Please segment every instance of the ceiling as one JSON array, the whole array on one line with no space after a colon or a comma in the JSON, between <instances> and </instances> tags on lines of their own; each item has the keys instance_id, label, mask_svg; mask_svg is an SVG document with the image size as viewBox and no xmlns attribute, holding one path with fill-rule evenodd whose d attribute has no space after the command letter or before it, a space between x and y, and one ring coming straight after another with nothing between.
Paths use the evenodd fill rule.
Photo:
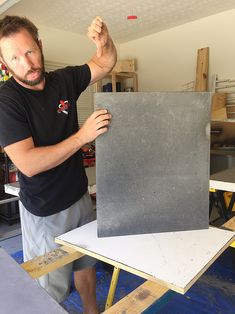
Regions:
<instances>
[{"instance_id":1,"label":"ceiling","mask_svg":"<svg viewBox=\"0 0 235 314\"><path fill-rule=\"evenodd\" d=\"M164 30L192 21L221 12L235 8L235 0L100 0L96 1L92 0L42 0L38 1L34 0L17 0L18 2L4 12L1 17L6 14L15 14L25 16L32 20L37 25L42 25L83 35L87 34L87 29L91 21L95 16L100 15L108 25L111 34L116 43L123 43L132 40ZM128 20L127 15L138 15L138 20ZM16 0L4 0L3 2L14 1ZM0 13L1 11L1 1L0 3Z\"/></svg>"}]
</instances>

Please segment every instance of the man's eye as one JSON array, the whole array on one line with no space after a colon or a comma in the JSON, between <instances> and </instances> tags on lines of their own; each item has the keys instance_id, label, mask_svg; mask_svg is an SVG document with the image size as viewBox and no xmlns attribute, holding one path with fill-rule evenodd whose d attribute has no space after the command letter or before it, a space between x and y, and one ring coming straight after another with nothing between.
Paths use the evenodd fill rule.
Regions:
<instances>
[{"instance_id":1,"label":"man's eye","mask_svg":"<svg viewBox=\"0 0 235 314\"><path fill-rule=\"evenodd\" d=\"M29 55L33 52L30 50L28 52L27 50L27 55Z\"/></svg>"},{"instance_id":2,"label":"man's eye","mask_svg":"<svg viewBox=\"0 0 235 314\"><path fill-rule=\"evenodd\" d=\"M13 57L12 57L11 61L16 61L17 59L17 57L15 56Z\"/></svg>"}]
</instances>

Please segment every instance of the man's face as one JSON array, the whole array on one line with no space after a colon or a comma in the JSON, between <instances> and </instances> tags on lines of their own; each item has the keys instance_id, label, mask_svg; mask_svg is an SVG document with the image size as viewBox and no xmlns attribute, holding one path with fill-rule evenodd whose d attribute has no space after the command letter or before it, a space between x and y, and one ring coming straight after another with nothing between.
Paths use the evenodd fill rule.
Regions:
<instances>
[{"instance_id":1,"label":"man's face","mask_svg":"<svg viewBox=\"0 0 235 314\"><path fill-rule=\"evenodd\" d=\"M0 41L0 44L3 62L7 67L14 77L18 83L27 88L36 89L40 89L44 87L44 63L42 51L41 47L35 41L27 30L21 29L20 31L7 37L3 37Z\"/></svg>"}]
</instances>

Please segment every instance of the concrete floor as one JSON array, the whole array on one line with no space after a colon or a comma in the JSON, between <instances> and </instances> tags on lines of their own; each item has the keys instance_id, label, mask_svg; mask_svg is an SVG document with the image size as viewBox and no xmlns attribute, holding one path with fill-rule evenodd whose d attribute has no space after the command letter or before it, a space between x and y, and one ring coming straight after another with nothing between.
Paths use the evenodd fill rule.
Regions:
<instances>
[{"instance_id":1,"label":"concrete floor","mask_svg":"<svg viewBox=\"0 0 235 314\"><path fill-rule=\"evenodd\" d=\"M0 241L0 247L1 247L10 255L21 250L22 250L22 236L20 235L16 235L18 236L11 237L7 239L3 240Z\"/></svg>"},{"instance_id":2,"label":"concrete floor","mask_svg":"<svg viewBox=\"0 0 235 314\"><path fill-rule=\"evenodd\" d=\"M9 254L15 253L16 252L22 250L22 242L21 229L20 222L17 222L11 225L10 225L6 222L2 220L0 220L0 247L2 247Z\"/></svg>"}]
</instances>

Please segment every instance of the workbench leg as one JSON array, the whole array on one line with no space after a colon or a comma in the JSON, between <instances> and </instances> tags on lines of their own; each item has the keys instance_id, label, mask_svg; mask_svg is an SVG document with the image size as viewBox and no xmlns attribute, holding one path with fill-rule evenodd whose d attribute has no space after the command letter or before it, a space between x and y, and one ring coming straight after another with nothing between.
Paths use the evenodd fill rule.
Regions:
<instances>
[{"instance_id":1,"label":"workbench leg","mask_svg":"<svg viewBox=\"0 0 235 314\"><path fill-rule=\"evenodd\" d=\"M113 301L115 292L116 290L117 283L120 271L120 268L114 267L114 268L110 285L109 290L109 291L105 307L105 310L112 306Z\"/></svg>"},{"instance_id":2,"label":"workbench leg","mask_svg":"<svg viewBox=\"0 0 235 314\"><path fill-rule=\"evenodd\" d=\"M233 212L232 212L235 201L235 194L233 191L231 199L229 203L228 210L227 208L228 214L229 219L233 216Z\"/></svg>"}]
</instances>

